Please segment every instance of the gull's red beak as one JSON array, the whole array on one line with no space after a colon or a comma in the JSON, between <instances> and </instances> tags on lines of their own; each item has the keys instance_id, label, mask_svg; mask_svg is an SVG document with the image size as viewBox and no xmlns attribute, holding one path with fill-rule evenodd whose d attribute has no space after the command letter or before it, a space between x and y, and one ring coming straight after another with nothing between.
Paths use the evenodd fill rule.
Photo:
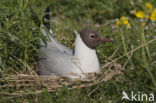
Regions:
<instances>
[{"instance_id":1,"label":"gull's red beak","mask_svg":"<svg viewBox=\"0 0 156 103\"><path fill-rule=\"evenodd\" d=\"M99 41L102 42L114 42L114 40L109 38L100 37Z\"/></svg>"}]
</instances>

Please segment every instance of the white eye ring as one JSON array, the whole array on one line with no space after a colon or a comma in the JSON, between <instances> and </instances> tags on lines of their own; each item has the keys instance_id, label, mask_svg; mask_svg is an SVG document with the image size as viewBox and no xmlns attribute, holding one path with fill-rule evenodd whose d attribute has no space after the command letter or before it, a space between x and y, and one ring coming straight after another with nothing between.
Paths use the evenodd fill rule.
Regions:
<instances>
[{"instance_id":1,"label":"white eye ring","mask_svg":"<svg viewBox=\"0 0 156 103\"><path fill-rule=\"evenodd\" d=\"M89 37L89 39L92 39L96 36L94 34L90 34Z\"/></svg>"}]
</instances>

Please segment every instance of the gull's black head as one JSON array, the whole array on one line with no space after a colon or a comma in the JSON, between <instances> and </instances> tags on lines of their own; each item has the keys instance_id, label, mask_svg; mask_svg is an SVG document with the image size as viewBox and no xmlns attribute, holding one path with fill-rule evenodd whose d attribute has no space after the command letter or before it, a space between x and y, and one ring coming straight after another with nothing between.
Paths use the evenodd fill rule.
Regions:
<instances>
[{"instance_id":1,"label":"gull's black head","mask_svg":"<svg viewBox=\"0 0 156 103\"><path fill-rule=\"evenodd\" d=\"M94 49L102 43L105 42L114 42L114 40L108 38L104 38L104 37L98 34L99 33L91 29L85 29L81 31L80 30L80 35L83 41L89 48Z\"/></svg>"}]
</instances>

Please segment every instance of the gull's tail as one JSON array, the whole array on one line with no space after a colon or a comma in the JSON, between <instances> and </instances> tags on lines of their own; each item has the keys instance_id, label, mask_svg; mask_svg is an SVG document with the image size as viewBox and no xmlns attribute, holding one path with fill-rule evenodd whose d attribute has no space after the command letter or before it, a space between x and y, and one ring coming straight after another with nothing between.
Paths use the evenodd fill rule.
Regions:
<instances>
[{"instance_id":1,"label":"gull's tail","mask_svg":"<svg viewBox=\"0 0 156 103\"><path fill-rule=\"evenodd\" d=\"M51 23L50 22L50 7L47 7L45 10L45 14L42 19L43 23L43 24L46 28L50 30Z\"/></svg>"},{"instance_id":2,"label":"gull's tail","mask_svg":"<svg viewBox=\"0 0 156 103\"><path fill-rule=\"evenodd\" d=\"M49 35L50 33L50 38L53 39L53 31L52 33L50 18L51 20L50 15L50 7L47 7L45 10L45 14L42 19L43 24L42 27L42 32L44 36L48 36L49 37L48 33Z\"/></svg>"},{"instance_id":3,"label":"gull's tail","mask_svg":"<svg viewBox=\"0 0 156 103\"><path fill-rule=\"evenodd\" d=\"M53 33L51 28L50 17L50 7L47 7L45 10L45 14L42 19L42 24L41 22L37 15L30 6L31 15L33 20L35 24L39 27L41 26L42 29L41 29L44 36L49 37L52 41L53 37Z\"/></svg>"}]
</instances>

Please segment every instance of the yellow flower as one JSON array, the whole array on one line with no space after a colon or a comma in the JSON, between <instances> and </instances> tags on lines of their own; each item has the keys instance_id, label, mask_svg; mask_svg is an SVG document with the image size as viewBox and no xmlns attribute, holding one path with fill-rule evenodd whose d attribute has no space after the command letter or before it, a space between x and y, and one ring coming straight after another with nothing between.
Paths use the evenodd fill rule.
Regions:
<instances>
[{"instance_id":1,"label":"yellow flower","mask_svg":"<svg viewBox=\"0 0 156 103\"><path fill-rule=\"evenodd\" d=\"M123 17L120 18L120 20L124 23L122 24L126 24L124 25L128 24L128 22L127 18L123 16Z\"/></svg>"},{"instance_id":2,"label":"yellow flower","mask_svg":"<svg viewBox=\"0 0 156 103\"><path fill-rule=\"evenodd\" d=\"M126 27L129 28L131 27L130 23L129 23L127 18L124 16L122 17L118 20L116 20L116 22L115 26L118 27L120 25L128 26Z\"/></svg>"},{"instance_id":3,"label":"yellow flower","mask_svg":"<svg viewBox=\"0 0 156 103\"><path fill-rule=\"evenodd\" d=\"M144 14L142 10L141 12L140 10L136 12L136 17L139 18L144 18Z\"/></svg>"},{"instance_id":4,"label":"yellow flower","mask_svg":"<svg viewBox=\"0 0 156 103\"><path fill-rule=\"evenodd\" d=\"M151 11L153 7L152 6L150 3L146 3L145 5L147 9L148 7L149 11Z\"/></svg>"},{"instance_id":5,"label":"yellow flower","mask_svg":"<svg viewBox=\"0 0 156 103\"><path fill-rule=\"evenodd\" d=\"M124 24L128 24L128 20L127 19L123 21Z\"/></svg>"},{"instance_id":6,"label":"yellow flower","mask_svg":"<svg viewBox=\"0 0 156 103\"><path fill-rule=\"evenodd\" d=\"M156 20L156 7L151 13L150 19L153 21Z\"/></svg>"},{"instance_id":7,"label":"yellow flower","mask_svg":"<svg viewBox=\"0 0 156 103\"><path fill-rule=\"evenodd\" d=\"M125 16L123 16L119 19L123 21L127 19Z\"/></svg>"}]
</instances>

